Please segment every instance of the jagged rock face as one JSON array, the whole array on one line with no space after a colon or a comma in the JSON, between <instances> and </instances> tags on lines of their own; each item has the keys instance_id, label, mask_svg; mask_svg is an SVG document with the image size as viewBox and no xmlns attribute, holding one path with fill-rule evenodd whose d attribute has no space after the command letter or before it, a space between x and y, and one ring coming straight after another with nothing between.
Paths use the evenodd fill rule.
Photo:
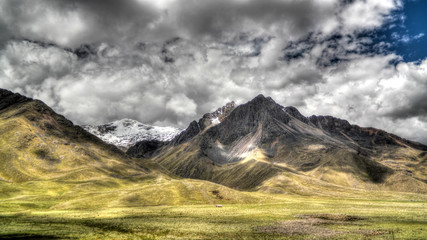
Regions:
<instances>
[{"instance_id":1,"label":"jagged rock face","mask_svg":"<svg viewBox=\"0 0 427 240\"><path fill-rule=\"evenodd\" d=\"M198 122L199 126L202 131L208 127L214 125L216 125L222 122L236 107L236 105L234 101L229 103L228 103L224 106L211 113L206 113Z\"/></svg>"},{"instance_id":2,"label":"jagged rock face","mask_svg":"<svg viewBox=\"0 0 427 240\"><path fill-rule=\"evenodd\" d=\"M292 106L287 106L289 107L285 107L284 110L287 113L300 121L305 122L303 123L308 123L308 119L299 112L296 108Z\"/></svg>"},{"instance_id":3,"label":"jagged rock face","mask_svg":"<svg viewBox=\"0 0 427 240\"><path fill-rule=\"evenodd\" d=\"M175 146L181 144L197 137L199 141L200 152L204 156L219 164L237 162L243 159L252 151L257 148L262 149L268 157L276 157L279 146L300 146L314 144L326 144L342 148L347 148L352 151L366 155L372 150L386 145L391 146L407 145L421 150L425 149L425 146L409 141L383 131L371 128L362 128L356 125L351 125L348 121L328 116L317 116L305 117L294 107L283 107L270 98L260 95L247 103L236 107L222 118L221 122L217 124L211 124L206 120L214 114L206 114L199 122L193 121L187 129L173 141Z\"/></svg>"},{"instance_id":4,"label":"jagged rock face","mask_svg":"<svg viewBox=\"0 0 427 240\"><path fill-rule=\"evenodd\" d=\"M171 141L173 145L178 145L186 142L190 140L198 134L209 127L214 126L220 123L229 116L230 113L235 109L236 105L234 102L231 102L211 113L206 113L198 122L196 121L191 122L189 126Z\"/></svg>"},{"instance_id":5,"label":"jagged rock face","mask_svg":"<svg viewBox=\"0 0 427 240\"><path fill-rule=\"evenodd\" d=\"M213 139L218 139L223 144L229 144L240 138L245 136L250 133L256 133L260 127L262 131L261 142L266 140L273 136L275 136L283 134L283 130L277 126L277 121L284 124L288 123L290 119L288 115L284 112L282 107L274 102L271 98L266 98L261 94L254 99L246 104L239 106L220 124L209 129L206 133L206 135Z\"/></svg>"},{"instance_id":6,"label":"jagged rock face","mask_svg":"<svg viewBox=\"0 0 427 240\"><path fill-rule=\"evenodd\" d=\"M262 143L272 140L276 137L286 134L280 126L280 124L285 124L290 121L290 117L284 112L282 107L274 102L271 98L266 98L261 94L254 99L246 104L238 106L222 123L212 127L203 134L200 146L201 152L215 162L221 164L235 162L244 158L246 154Z\"/></svg>"},{"instance_id":7,"label":"jagged rock face","mask_svg":"<svg viewBox=\"0 0 427 240\"><path fill-rule=\"evenodd\" d=\"M198 134L201 132L199 124L195 121L194 121L190 123L189 127L180 134L173 139L172 141L173 145L178 145L186 142L193 138Z\"/></svg>"}]
</instances>

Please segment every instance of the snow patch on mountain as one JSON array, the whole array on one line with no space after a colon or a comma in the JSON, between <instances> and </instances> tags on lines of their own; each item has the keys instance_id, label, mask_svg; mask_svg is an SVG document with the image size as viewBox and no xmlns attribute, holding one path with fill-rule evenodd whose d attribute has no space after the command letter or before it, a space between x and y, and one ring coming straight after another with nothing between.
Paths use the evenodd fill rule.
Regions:
<instances>
[{"instance_id":1,"label":"snow patch on mountain","mask_svg":"<svg viewBox=\"0 0 427 240\"><path fill-rule=\"evenodd\" d=\"M214 125L216 125L220 123L220 121L218 117L213 118L211 119L211 123Z\"/></svg>"},{"instance_id":2,"label":"snow patch on mountain","mask_svg":"<svg viewBox=\"0 0 427 240\"><path fill-rule=\"evenodd\" d=\"M86 125L82 126L85 130L93 134L98 137L102 140L110 144L112 144L122 149L127 149L135 144L140 141L147 140L152 140L167 141L171 140L180 133L182 132L182 129L171 127L165 127L153 126L142 123L135 120L129 119L123 119L116 121L98 126Z\"/></svg>"}]
</instances>

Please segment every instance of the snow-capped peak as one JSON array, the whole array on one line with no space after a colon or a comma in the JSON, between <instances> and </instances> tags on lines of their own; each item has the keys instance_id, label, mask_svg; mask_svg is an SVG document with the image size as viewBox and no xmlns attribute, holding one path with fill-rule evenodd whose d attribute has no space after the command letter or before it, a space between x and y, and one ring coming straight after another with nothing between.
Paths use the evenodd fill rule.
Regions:
<instances>
[{"instance_id":1,"label":"snow-capped peak","mask_svg":"<svg viewBox=\"0 0 427 240\"><path fill-rule=\"evenodd\" d=\"M123 149L127 149L135 144L140 141L147 140L151 140L168 141L172 139L182 131L182 129L171 127L165 127L153 126L139 122L135 120L129 119L122 119L102 125L97 126L87 125L82 126L85 130L95 135L101 139L106 142L117 146Z\"/></svg>"}]
</instances>

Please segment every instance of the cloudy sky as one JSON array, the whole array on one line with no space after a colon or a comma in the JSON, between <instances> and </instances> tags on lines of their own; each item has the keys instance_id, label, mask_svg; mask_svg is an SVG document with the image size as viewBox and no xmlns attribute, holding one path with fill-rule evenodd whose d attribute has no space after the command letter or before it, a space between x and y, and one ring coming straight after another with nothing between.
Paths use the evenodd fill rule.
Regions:
<instances>
[{"instance_id":1,"label":"cloudy sky","mask_svg":"<svg viewBox=\"0 0 427 240\"><path fill-rule=\"evenodd\" d=\"M0 87L42 100L56 110L78 124L99 124L123 118L131 118L147 123L164 126L169 125L184 127L191 121L233 100L243 104L260 93L271 97L284 106L294 105L305 115L331 115L349 120L353 124L380 128L413 140L427 143L427 20L427 1L419 0L200 0L26 0L1 0L0 5Z\"/></svg>"}]
</instances>

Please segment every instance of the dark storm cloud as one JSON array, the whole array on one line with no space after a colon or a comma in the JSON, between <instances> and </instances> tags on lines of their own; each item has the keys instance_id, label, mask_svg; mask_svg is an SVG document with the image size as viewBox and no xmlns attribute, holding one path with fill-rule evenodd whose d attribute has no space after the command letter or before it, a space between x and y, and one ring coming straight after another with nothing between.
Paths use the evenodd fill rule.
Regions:
<instances>
[{"instance_id":1,"label":"dark storm cloud","mask_svg":"<svg viewBox=\"0 0 427 240\"><path fill-rule=\"evenodd\" d=\"M259 26L268 31L277 26L277 31L281 31L280 27L287 27L286 32L292 32L293 36L306 33L318 27L318 23L323 21L329 15L334 14L335 9L326 7L314 1L303 0L299 1L286 1L272 0L258 1L254 0L246 1L230 1L226 0L210 1L191 0L184 3L182 1L176 2L176 8L173 10L179 13L177 19L178 25L193 35L220 37L227 33L241 30L245 30L249 31L253 30L260 31ZM254 28L248 26L253 24Z\"/></svg>"},{"instance_id":2,"label":"dark storm cloud","mask_svg":"<svg viewBox=\"0 0 427 240\"><path fill-rule=\"evenodd\" d=\"M406 106L402 108L398 108L387 114L385 115L391 117L395 119L405 119L413 117L423 117L427 116L427 95L426 97L425 94L420 96L412 97ZM427 88L424 90L427 91Z\"/></svg>"},{"instance_id":3,"label":"dark storm cloud","mask_svg":"<svg viewBox=\"0 0 427 240\"><path fill-rule=\"evenodd\" d=\"M150 24L160 16L160 12L151 5L151 4L129 0L118 1L110 0L74 0L70 1L64 0L43 0L35 2L28 0L15 0L13 1L4 1L1 3L3 23L7 25L9 30L14 38L21 38L34 40L51 42L66 47L78 47L82 44L89 44L94 42L105 41L113 43L117 43L129 41L134 41L148 30Z\"/></svg>"},{"instance_id":4,"label":"dark storm cloud","mask_svg":"<svg viewBox=\"0 0 427 240\"><path fill-rule=\"evenodd\" d=\"M230 1L226 0L212 1L205 0L183 1L173 1L165 7L159 7L148 1L126 0L122 1L108 0L93 0L89 1L81 0L66 1L62 0L44 0L35 2L28 0L15 0L2 2L2 18L15 38L21 38L52 42L67 47L78 47L82 44L104 41L117 44L132 44L138 41L163 41L178 36L189 38L222 38L227 39L236 33L244 31L259 34L285 34L292 38L297 37L310 31L318 30L321 23L336 11L331 5L314 1L281 1L277 0L255 1Z\"/></svg>"},{"instance_id":5,"label":"dark storm cloud","mask_svg":"<svg viewBox=\"0 0 427 240\"><path fill-rule=\"evenodd\" d=\"M7 25L4 22L0 21L0 48L2 48L5 43L9 40L10 40L11 36L10 34L11 34L9 30Z\"/></svg>"}]
</instances>

